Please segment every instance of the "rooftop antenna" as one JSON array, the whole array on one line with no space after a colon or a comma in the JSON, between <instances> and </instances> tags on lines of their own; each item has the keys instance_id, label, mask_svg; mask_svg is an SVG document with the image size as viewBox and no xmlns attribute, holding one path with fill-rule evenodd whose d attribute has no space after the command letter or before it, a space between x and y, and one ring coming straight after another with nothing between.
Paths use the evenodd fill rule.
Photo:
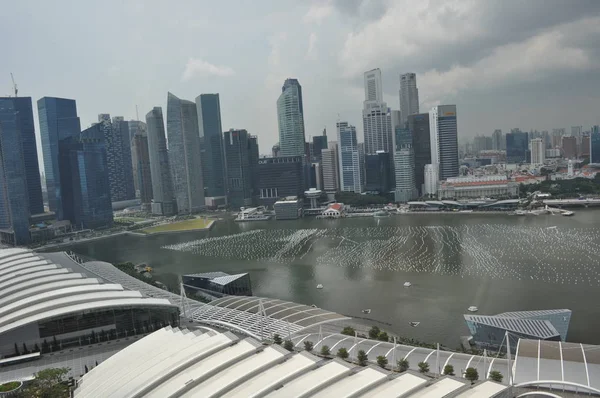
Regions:
<instances>
[{"instance_id":1,"label":"rooftop antenna","mask_svg":"<svg viewBox=\"0 0 600 398\"><path fill-rule=\"evenodd\" d=\"M139 121L138 107L136 103L136 120Z\"/></svg>"},{"instance_id":2,"label":"rooftop antenna","mask_svg":"<svg viewBox=\"0 0 600 398\"><path fill-rule=\"evenodd\" d=\"M13 85L13 88L15 97L18 97L18 88L16 83L15 82L14 77L12 72L10 73Z\"/></svg>"}]
</instances>

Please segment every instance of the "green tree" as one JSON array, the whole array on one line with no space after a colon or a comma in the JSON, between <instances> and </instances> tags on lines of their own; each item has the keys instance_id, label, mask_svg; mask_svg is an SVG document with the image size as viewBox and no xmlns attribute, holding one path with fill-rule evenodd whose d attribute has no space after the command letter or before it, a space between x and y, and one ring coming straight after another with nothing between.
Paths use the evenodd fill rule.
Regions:
<instances>
[{"instance_id":1,"label":"green tree","mask_svg":"<svg viewBox=\"0 0 600 398\"><path fill-rule=\"evenodd\" d=\"M503 377L502 373L496 370L494 370L489 373L489 379L497 382L501 383L503 379Z\"/></svg>"},{"instance_id":2,"label":"green tree","mask_svg":"<svg viewBox=\"0 0 600 398\"><path fill-rule=\"evenodd\" d=\"M279 334L274 334L273 337L273 342L276 344L281 345L283 341Z\"/></svg>"},{"instance_id":3,"label":"green tree","mask_svg":"<svg viewBox=\"0 0 600 398\"><path fill-rule=\"evenodd\" d=\"M347 327L344 327L341 333L342 334L352 336L356 335L355 334L355 329L349 326L345 326Z\"/></svg>"},{"instance_id":4,"label":"green tree","mask_svg":"<svg viewBox=\"0 0 600 398\"><path fill-rule=\"evenodd\" d=\"M418 365L420 374L421 373L425 373L429 372L429 364L426 362L419 362Z\"/></svg>"},{"instance_id":5,"label":"green tree","mask_svg":"<svg viewBox=\"0 0 600 398\"><path fill-rule=\"evenodd\" d=\"M368 334L370 339L377 339L381 331L380 331L379 327L375 326L374 326L369 330Z\"/></svg>"},{"instance_id":6,"label":"green tree","mask_svg":"<svg viewBox=\"0 0 600 398\"><path fill-rule=\"evenodd\" d=\"M359 350L357 356L357 360L359 365L362 366L366 366L368 361L368 357L365 351L363 350Z\"/></svg>"},{"instance_id":7,"label":"green tree","mask_svg":"<svg viewBox=\"0 0 600 398\"><path fill-rule=\"evenodd\" d=\"M327 345L323 345L320 352L322 356L329 356L330 354L330 350L328 346Z\"/></svg>"},{"instance_id":8,"label":"green tree","mask_svg":"<svg viewBox=\"0 0 600 398\"><path fill-rule=\"evenodd\" d=\"M452 365L449 364L444 367L443 374L446 375L454 376L454 369Z\"/></svg>"},{"instance_id":9,"label":"green tree","mask_svg":"<svg viewBox=\"0 0 600 398\"><path fill-rule=\"evenodd\" d=\"M388 362L387 358L384 356L378 356L377 359L377 363L381 368L385 368L387 366Z\"/></svg>"},{"instance_id":10,"label":"green tree","mask_svg":"<svg viewBox=\"0 0 600 398\"><path fill-rule=\"evenodd\" d=\"M471 383L479 379L479 377L477 369L472 367L470 367L466 369L464 378L471 381Z\"/></svg>"},{"instance_id":11,"label":"green tree","mask_svg":"<svg viewBox=\"0 0 600 398\"><path fill-rule=\"evenodd\" d=\"M67 379L67 375L70 370L69 368L47 368L35 374L35 379L29 383L27 387L22 390L22 396L30 398L69 398L69 388L66 383Z\"/></svg>"},{"instance_id":12,"label":"green tree","mask_svg":"<svg viewBox=\"0 0 600 398\"><path fill-rule=\"evenodd\" d=\"M340 348L337 353L337 357L341 358L342 359L347 359L349 356L349 354L346 348Z\"/></svg>"},{"instance_id":13,"label":"green tree","mask_svg":"<svg viewBox=\"0 0 600 398\"><path fill-rule=\"evenodd\" d=\"M309 341L304 341L304 346L305 350L309 352L313 350L314 345L313 342Z\"/></svg>"},{"instance_id":14,"label":"green tree","mask_svg":"<svg viewBox=\"0 0 600 398\"><path fill-rule=\"evenodd\" d=\"M387 342L389 339L388 334L384 331L381 331L377 337L377 340L383 341Z\"/></svg>"},{"instance_id":15,"label":"green tree","mask_svg":"<svg viewBox=\"0 0 600 398\"><path fill-rule=\"evenodd\" d=\"M286 350L290 351L293 351L294 349L294 345L292 341L290 340L285 340L284 344L283 342L283 346Z\"/></svg>"},{"instance_id":16,"label":"green tree","mask_svg":"<svg viewBox=\"0 0 600 398\"><path fill-rule=\"evenodd\" d=\"M409 366L409 361L405 358L403 358L399 360L398 359L397 364L399 372L404 372L408 370L410 365Z\"/></svg>"}]
</instances>

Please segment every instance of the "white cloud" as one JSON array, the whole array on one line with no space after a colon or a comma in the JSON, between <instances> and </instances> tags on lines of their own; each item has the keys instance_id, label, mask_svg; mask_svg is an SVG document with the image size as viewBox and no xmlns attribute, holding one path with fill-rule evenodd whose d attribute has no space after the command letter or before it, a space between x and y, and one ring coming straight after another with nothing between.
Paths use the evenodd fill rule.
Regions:
<instances>
[{"instance_id":1,"label":"white cloud","mask_svg":"<svg viewBox=\"0 0 600 398\"><path fill-rule=\"evenodd\" d=\"M312 4L306 14L304 15L303 20L306 23L314 23L319 24L333 13L334 9L330 1L323 0L319 2Z\"/></svg>"},{"instance_id":2,"label":"white cloud","mask_svg":"<svg viewBox=\"0 0 600 398\"><path fill-rule=\"evenodd\" d=\"M182 81L186 81L199 76L216 76L225 77L232 76L236 73L231 67L225 66L220 66L212 64L201 59L190 58L186 64L184 72L182 76Z\"/></svg>"},{"instance_id":3,"label":"white cloud","mask_svg":"<svg viewBox=\"0 0 600 398\"><path fill-rule=\"evenodd\" d=\"M316 59L316 45L318 38L317 34L315 32L311 32L309 36L308 47L306 55L307 60L308 59Z\"/></svg>"}]
</instances>

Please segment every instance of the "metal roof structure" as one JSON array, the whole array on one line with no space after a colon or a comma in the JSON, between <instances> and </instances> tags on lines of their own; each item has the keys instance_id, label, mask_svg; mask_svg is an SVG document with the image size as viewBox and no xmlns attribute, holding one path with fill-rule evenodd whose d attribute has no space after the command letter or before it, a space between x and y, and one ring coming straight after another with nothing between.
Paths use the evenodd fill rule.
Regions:
<instances>
[{"instance_id":1,"label":"metal roof structure","mask_svg":"<svg viewBox=\"0 0 600 398\"><path fill-rule=\"evenodd\" d=\"M258 339L262 339L277 334L284 336L290 336L299 332L306 328L325 323L351 319L346 316L318 308L277 299L270 299L252 296L227 296L212 301L193 312L191 316L194 320L208 324L212 324L242 332Z\"/></svg>"},{"instance_id":2,"label":"metal roof structure","mask_svg":"<svg viewBox=\"0 0 600 398\"><path fill-rule=\"evenodd\" d=\"M204 333L168 327L159 330L136 342L109 358L80 379L74 393L75 398L98 397L114 398L139 397L159 398L180 397L186 398L197 397L336 397L440 397L477 388L479 383L473 387L466 380L446 376L435 379L409 371L398 375L373 366L359 367L338 359L323 359L307 352L289 352L276 345L264 345L251 338L241 339L230 333L219 333L212 331ZM484 381L477 393L478 398L490 398L507 389L506 386Z\"/></svg>"},{"instance_id":3,"label":"metal roof structure","mask_svg":"<svg viewBox=\"0 0 600 398\"><path fill-rule=\"evenodd\" d=\"M525 336L529 336L541 339L560 338L560 334L552 324L550 321L542 320L519 318L513 318L497 316L469 315L465 313L464 320L494 327Z\"/></svg>"},{"instance_id":4,"label":"metal roof structure","mask_svg":"<svg viewBox=\"0 0 600 398\"><path fill-rule=\"evenodd\" d=\"M571 310L567 309L552 309L550 310L542 310L524 311L520 311L506 312L495 315L497 317L523 318L539 317L544 316L562 314L567 313L571 313Z\"/></svg>"},{"instance_id":5,"label":"metal roof structure","mask_svg":"<svg viewBox=\"0 0 600 398\"><path fill-rule=\"evenodd\" d=\"M191 277L206 278L211 280L214 284L224 285L248 275L247 273L243 273L231 275L224 272L217 271L217 272L200 273L192 274L186 274L185 277Z\"/></svg>"}]
</instances>

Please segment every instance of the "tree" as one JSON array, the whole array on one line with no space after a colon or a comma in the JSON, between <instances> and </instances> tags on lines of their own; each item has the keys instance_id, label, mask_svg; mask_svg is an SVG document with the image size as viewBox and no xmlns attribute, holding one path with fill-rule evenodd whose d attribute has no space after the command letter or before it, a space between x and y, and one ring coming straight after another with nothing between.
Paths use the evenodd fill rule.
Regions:
<instances>
[{"instance_id":1,"label":"tree","mask_svg":"<svg viewBox=\"0 0 600 398\"><path fill-rule=\"evenodd\" d=\"M50 346L46 339L44 339L42 343L42 353L48 353L50 350Z\"/></svg>"},{"instance_id":2,"label":"tree","mask_svg":"<svg viewBox=\"0 0 600 398\"><path fill-rule=\"evenodd\" d=\"M375 326L374 326L369 330L368 334L370 339L377 339L381 331L380 331L379 327Z\"/></svg>"},{"instance_id":3,"label":"tree","mask_svg":"<svg viewBox=\"0 0 600 398\"><path fill-rule=\"evenodd\" d=\"M452 365L449 364L444 367L443 374L446 375L454 376L454 369Z\"/></svg>"},{"instance_id":4,"label":"tree","mask_svg":"<svg viewBox=\"0 0 600 398\"><path fill-rule=\"evenodd\" d=\"M340 348L337 353L337 357L341 358L342 359L347 359L349 356L349 354L346 348Z\"/></svg>"},{"instance_id":5,"label":"tree","mask_svg":"<svg viewBox=\"0 0 600 398\"><path fill-rule=\"evenodd\" d=\"M14 345L15 351L15 356L20 356L20 352L17 344L16 341Z\"/></svg>"},{"instance_id":6,"label":"tree","mask_svg":"<svg viewBox=\"0 0 600 398\"><path fill-rule=\"evenodd\" d=\"M24 397L41 398L65 398L69 397L69 388L66 383L66 378L70 368L47 368L35 374L35 379L31 381L29 385L24 389L22 391Z\"/></svg>"},{"instance_id":7,"label":"tree","mask_svg":"<svg viewBox=\"0 0 600 398\"><path fill-rule=\"evenodd\" d=\"M84 365L84 373L87 374L89 370L88 369L87 365Z\"/></svg>"},{"instance_id":8,"label":"tree","mask_svg":"<svg viewBox=\"0 0 600 398\"><path fill-rule=\"evenodd\" d=\"M502 373L496 370L489 372L489 379L501 383L503 379L503 377Z\"/></svg>"},{"instance_id":9,"label":"tree","mask_svg":"<svg viewBox=\"0 0 600 398\"><path fill-rule=\"evenodd\" d=\"M23 341L23 354L29 354L29 352L27 348L25 343Z\"/></svg>"},{"instance_id":10,"label":"tree","mask_svg":"<svg viewBox=\"0 0 600 398\"><path fill-rule=\"evenodd\" d=\"M384 368L387 366L388 362L387 358L384 356L378 356L377 359L377 363L380 367Z\"/></svg>"},{"instance_id":11,"label":"tree","mask_svg":"<svg viewBox=\"0 0 600 398\"><path fill-rule=\"evenodd\" d=\"M314 344L310 341L304 341L304 346L305 350L309 352L313 350Z\"/></svg>"},{"instance_id":12,"label":"tree","mask_svg":"<svg viewBox=\"0 0 600 398\"><path fill-rule=\"evenodd\" d=\"M425 373L429 372L429 364L426 362L419 362L418 365L420 374L421 373Z\"/></svg>"},{"instance_id":13,"label":"tree","mask_svg":"<svg viewBox=\"0 0 600 398\"><path fill-rule=\"evenodd\" d=\"M37 343L35 343L34 348L34 352L40 352L40 349Z\"/></svg>"},{"instance_id":14,"label":"tree","mask_svg":"<svg viewBox=\"0 0 600 398\"><path fill-rule=\"evenodd\" d=\"M365 351L363 350L359 350L357 356L357 360L359 365L361 366L365 366L367 365L368 357Z\"/></svg>"},{"instance_id":15,"label":"tree","mask_svg":"<svg viewBox=\"0 0 600 398\"><path fill-rule=\"evenodd\" d=\"M328 346L327 345L323 345L320 352L322 356L329 356L330 354L330 350Z\"/></svg>"},{"instance_id":16,"label":"tree","mask_svg":"<svg viewBox=\"0 0 600 398\"><path fill-rule=\"evenodd\" d=\"M465 372L465 376L464 376L466 379L471 381L471 383L472 383L480 378L479 377L477 369L472 367L468 367Z\"/></svg>"},{"instance_id":17,"label":"tree","mask_svg":"<svg viewBox=\"0 0 600 398\"><path fill-rule=\"evenodd\" d=\"M405 358L403 358L397 361L397 365L399 370L399 372L404 372L408 370L409 368L409 361Z\"/></svg>"},{"instance_id":18,"label":"tree","mask_svg":"<svg viewBox=\"0 0 600 398\"><path fill-rule=\"evenodd\" d=\"M377 340L383 341L387 342L389 339L388 334L384 331L381 331L377 337Z\"/></svg>"},{"instance_id":19,"label":"tree","mask_svg":"<svg viewBox=\"0 0 600 398\"><path fill-rule=\"evenodd\" d=\"M344 327L341 333L342 334L352 336L356 335L355 334L355 329L349 326L345 326L347 327Z\"/></svg>"},{"instance_id":20,"label":"tree","mask_svg":"<svg viewBox=\"0 0 600 398\"><path fill-rule=\"evenodd\" d=\"M294 349L294 345L292 341L290 340L285 340L284 344L283 345L284 348L289 351L293 351Z\"/></svg>"},{"instance_id":21,"label":"tree","mask_svg":"<svg viewBox=\"0 0 600 398\"><path fill-rule=\"evenodd\" d=\"M274 334L273 337L273 342L276 344L281 345L283 341L279 334Z\"/></svg>"}]
</instances>

